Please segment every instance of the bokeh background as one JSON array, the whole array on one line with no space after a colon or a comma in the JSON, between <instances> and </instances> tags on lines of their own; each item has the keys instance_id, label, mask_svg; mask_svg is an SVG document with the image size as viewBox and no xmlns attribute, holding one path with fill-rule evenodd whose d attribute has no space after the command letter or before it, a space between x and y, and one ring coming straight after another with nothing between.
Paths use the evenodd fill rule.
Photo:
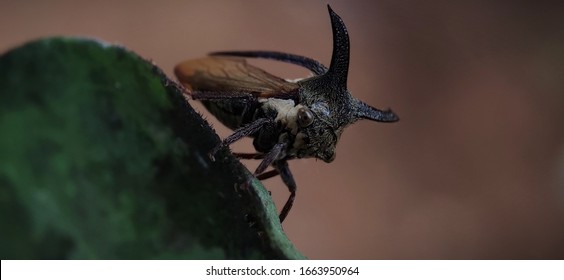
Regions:
<instances>
[{"instance_id":1,"label":"bokeh background","mask_svg":"<svg viewBox=\"0 0 564 280\"><path fill-rule=\"evenodd\" d=\"M284 226L289 237L301 252L313 259L509 259L564 258L564 10L558 1L404 1L388 0L354 1L191 1L83 1L71 0L33 1L0 0L0 53L30 40L52 35L74 35L92 37L123 45L153 61L171 76L174 65L186 59L200 57L211 51L259 49L283 51L305 55L329 64L332 45L327 3L344 19L351 37L351 62L348 87L355 96L376 107L394 109L401 117L400 123L384 124L361 121L346 129L338 146L336 159L331 165L311 159L291 161L291 167L298 184L297 200ZM303 77L309 73L297 67L276 63L257 61L258 65L286 78ZM277 177L265 182L279 207L285 202L289 192ZM230 133L198 104L193 103L209 120L223 138ZM244 141L233 146L236 151L252 151L251 141ZM257 164L249 161L251 171Z\"/></svg>"}]
</instances>

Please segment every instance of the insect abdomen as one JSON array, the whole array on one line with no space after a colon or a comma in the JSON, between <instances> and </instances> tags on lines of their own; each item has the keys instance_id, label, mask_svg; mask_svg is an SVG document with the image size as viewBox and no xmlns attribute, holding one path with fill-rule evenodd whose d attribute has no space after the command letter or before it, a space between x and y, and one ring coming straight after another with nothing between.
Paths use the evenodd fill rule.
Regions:
<instances>
[{"instance_id":1,"label":"insect abdomen","mask_svg":"<svg viewBox=\"0 0 564 280\"><path fill-rule=\"evenodd\" d=\"M255 102L246 102L238 101L229 100L225 101L202 101L202 103L210 113L211 113L223 124L229 128L233 130L245 125L253 120L258 106Z\"/></svg>"}]
</instances>

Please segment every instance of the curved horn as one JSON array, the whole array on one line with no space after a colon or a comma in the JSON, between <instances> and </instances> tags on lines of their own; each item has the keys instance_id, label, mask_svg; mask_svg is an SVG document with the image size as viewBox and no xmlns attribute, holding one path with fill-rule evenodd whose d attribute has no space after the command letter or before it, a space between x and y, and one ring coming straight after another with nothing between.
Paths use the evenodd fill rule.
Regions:
<instances>
[{"instance_id":1,"label":"curved horn","mask_svg":"<svg viewBox=\"0 0 564 280\"><path fill-rule=\"evenodd\" d=\"M349 59L350 45L348 33L345 25L341 18L333 11L328 4L328 8L331 20L333 36L333 49L330 67L328 71L325 75L332 84L340 87L346 89L349 64Z\"/></svg>"},{"instance_id":2,"label":"curved horn","mask_svg":"<svg viewBox=\"0 0 564 280\"><path fill-rule=\"evenodd\" d=\"M311 71L316 75L321 75L326 73L328 69L324 65L317 61L313 59L299 55L287 53L272 51L222 51L218 52L213 52L208 55L214 56L218 55L223 56L233 56L255 58L260 58L269 59L295 64L301 66Z\"/></svg>"}]
</instances>

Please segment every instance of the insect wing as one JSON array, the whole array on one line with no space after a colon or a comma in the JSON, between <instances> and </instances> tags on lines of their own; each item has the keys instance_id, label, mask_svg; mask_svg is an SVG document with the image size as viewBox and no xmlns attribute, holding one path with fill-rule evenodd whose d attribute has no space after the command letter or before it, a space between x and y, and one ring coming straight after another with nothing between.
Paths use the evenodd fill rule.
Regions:
<instances>
[{"instance_id":1,"label":"insect wing","mask_svg":"<svg viewBox=\"0 0 564 280\"><path fill-rule=\"evenodd\" d=\"M228 57L211 56L204 58L186 61L181 63L175 67L175 74L181 83L190 90L197 92L204 92L211 95L216 94L224 98L232 95L249 94L256 97L262 97L291 98L297 94L298 85L285 80L247 63L245 59L240 58Z\"/></svg>"}]
</instances>

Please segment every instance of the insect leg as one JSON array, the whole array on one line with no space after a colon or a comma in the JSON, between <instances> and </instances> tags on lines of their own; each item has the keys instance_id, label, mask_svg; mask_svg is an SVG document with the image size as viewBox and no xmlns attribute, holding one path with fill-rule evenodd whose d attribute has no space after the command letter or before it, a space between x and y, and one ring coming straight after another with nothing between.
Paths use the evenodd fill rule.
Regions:
<instances>
[{"instance_id":1,"label":"insect leg","mask_svg":"<svg viewBox=\"0 0 564 280\"><path fill-rule=\"evenodd\" d=\"M256 176L256 178L262 181L276 176L279 175L279 171L277 169L273 169L260 174ZM270 195L272 194L270 193L272 192L268 191Z\"/></svg>"},{"instance_id":2,"label":"insect leg","mask_svg":"<svg viewBox=\"0 0 564 280\"><path fill-rule=\"evenodd\" d=\"M233 153L234 155L240 159L262 159L266 156L264 153ZM257 179L262 181L276 176L279 175L279 171L277 169L274 169L267 171L257 175L256 176Z\"/></svg>"},{"instance_id":3,"label":"insect leg","mask_svg":"<svg viewBox=\"0 0 564 280\"><path fill-rule=\"evenodd\" d=\"M261 180L272 177L278 174L281 176L282 180L286 185L290 191L290 195L281 212L279 216L280 222L282 223L288 214L293 205L295 199L297 186L293 177L289 169L288 164L286 160L276 160L282 151L286 148L287 144L283 142L275 145L271 150L265 157L259 165L255 171L254 175ZM264 173L264 171L270 164L273 164L275 168L276 172L269 171Z\"/></svg>"},{"instance_id":4,"label":"insect leg","mask_svg":"<svg viewBox=\"0 0 564 280\"><path fill-rule=\"evenodd\" d=\"M244 137L251 135L259 130L264 126L273 122L273 120L269 118L262 118L254 121L234 131L234 133L224 139L222 143L213 148L209 155L212 160L215 160L214 156L220 149L233 143L239 140Z\"/></svg>"},{"instance_id":5,"label":"insect leg","mask_svg":"<svg viewBox=\"0 0 564 280\"><path fill-rule=\"evenodd\" d=\"M279 171L277 169L273 169L273 170L268 171L260 174L256 176L256 178L262 181L273 177L279 175Z\"/></svg>"},{"instance_id":6,"label":"insect leg","mask_svg":"<svg viewBox=\"0 0 564 280\"><path fill-rule=\"evenodd\" d=\"M237 158L242 159L263 159L265 155L262 153L233 153Z\"/></svg>"},{"instance_id":7,"label":"insect leg","mask_svg":"<svg viewBox=\"0 0 564 280\"><path fill-rule=\"evenodd\" d=\"M274 163L275 168L279 171L281 178L288 188L290 192L290 195L281 212L279 217L281 224L287 216L289 212L293 205L295 199L297 187L295 181L291 172L290 171L288 164L286 160L281 160Z\"/></svg>"},{"instance_id":8,"label":"insect leg","mask_svg":"<svg viewBox=\"0 0 564 280\"><path fill-rule=\"evenodd\" d=\"M264 172L268 166L269 166L278 159L278 157L282 151L286 149L287 144L283 142L282 143L278 143L267 153L262 161L257 168L254 173L255 178L256 177Z\"/></svg>"}]
</instances>

